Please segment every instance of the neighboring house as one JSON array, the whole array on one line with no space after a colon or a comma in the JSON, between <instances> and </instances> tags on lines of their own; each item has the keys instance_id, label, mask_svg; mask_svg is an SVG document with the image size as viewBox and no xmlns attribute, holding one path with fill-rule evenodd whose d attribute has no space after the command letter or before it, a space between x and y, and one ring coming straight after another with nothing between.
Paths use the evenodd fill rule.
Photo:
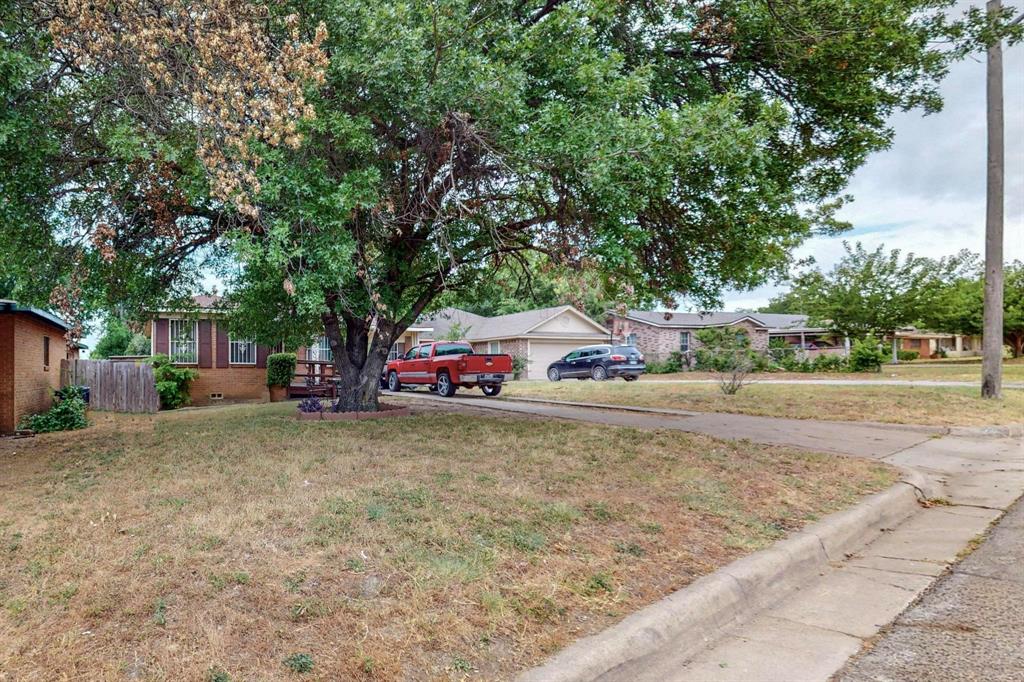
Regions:
<instances>
[{"instance_id":1,"label":"neighboring house","mask_svg":"<svg viewBox=\"0 0 1024 682\"><path fill-rule=\"evenodd\" d=\"M193 382L190 393L193 405L206 405L222 402L248 402L269 400L269 391L266 385L266 361L269 354L282 350L281 346L271 347L257 344L250 340L233 336L228 328L223 308L219 307L220 298L213 296L195 296L195 309L183 312L167 310L154 312L144 332L150 337L152 354L167 354L176 365L197 369L199 377ZM317 382L323 382L333 375L332 366L333 356L326 337L321 336L309 346L296 349L297 361L296 378L291 392L296 395L303 394L307 375ZM414 327L406 331L391 352L393 356L418 343L420 333L432 330Z\"/></svg>"},{"instance_id":2,"label":"neighboring house","mask_svg":"<svg viewBox=\"0 0 1024 682\"><path fill-rule=\"evenodd\" d=\"M461 340L469 341L477 353L505 353L524 359L525 369L521 379L545 379L548 365L581 346L608 342L610 338L607 329L571 306L560 306L491 317L480 316L457 308L446 308L420 320L420 324L433 328L432 340L441 340L451 337L454 328Z\"/></svg>"},{"instance_id":3,"label":"neighboring house","mask_svg":"<svg viewBox=\"0 0 1024 682\"><path fill-rule=\"evenodd\" d=\"M14 301L0 300L0 433L12 433L24 416L45 411L51 407L53 391L60 388L61 359L77 358L79 346L69 346L65 337L70 325L50 313L34 308L21 306Z\"/></svg>"},{"instance_id":4,"label":"neighboring house","mask_svg":"<svg viewBox=\"0 0 1024 682\"><path fill-rule=\"evenodd\" d=\"M843 340L837 338L825 328L808 325L807 316L768 313L722 312L689 313L632 310L623 315L610 311L607 323L616 339L635 346L651 359L664 361L673 351L689 356L702 345L696 335L702 329L728 327L748 336L752 349L765 352L774 339L788 347L802 349L812 354L824 352L842 352L845 347Z\"/></svg>"},{"instance_id":5,"label":"neighboring house","mask_svg":"<svg viewBox=\"0 0 1024 682\"><path fill-rule=\"evenodd\" d=\"M944 354L948 357L965 357L981 355L982 339L980 335L974 336L919 330L913 327L908 327L896 331L897 346L900 350L918 352L921 358L939 357Z\"/></svg>"}]
</instances>

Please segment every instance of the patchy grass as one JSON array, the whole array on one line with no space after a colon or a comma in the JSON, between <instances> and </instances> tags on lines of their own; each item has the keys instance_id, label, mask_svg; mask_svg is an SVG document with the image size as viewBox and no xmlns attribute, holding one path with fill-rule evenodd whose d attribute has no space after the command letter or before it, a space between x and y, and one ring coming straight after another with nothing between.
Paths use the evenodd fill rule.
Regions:
<instances>
[{"instance_id":1,"label":"patchy grass","mask_svg":"<svg viewBox=\"0 0 1024 682\"><path fill-rule=\"evenodd\" d=\"M879 463L682 434L489 415L442 413L427 405L414 417L376 422L320 423L295 421L291 405L222 407L155 417L94 414L95 426L79 432L0 442L0 668L15 679L421 679L506 679L580 636L592 633L728 562L894 481L894 472Z\"/></svg>"},{"instance_id":2,"label":"patchy grass","mask_svg":"<svg viewBox=\"0 0 1024 682\"><path fill-rule=\"evenodd\" d=\"M570 380L558 382L513 382L506 387L504 395L510 398L526 397L712 412L724 412L775 417L936 425L988 425L1020 422L1024 417L1024 390L1005 390L1001 401L983 400L979 395L979 389L967 388L900 386L760 384L756 382L743 387L737 395L724 395L716 384L658 383L652 380L628 383L619 380L602 382Z\"/></svg>"}]
</instances>

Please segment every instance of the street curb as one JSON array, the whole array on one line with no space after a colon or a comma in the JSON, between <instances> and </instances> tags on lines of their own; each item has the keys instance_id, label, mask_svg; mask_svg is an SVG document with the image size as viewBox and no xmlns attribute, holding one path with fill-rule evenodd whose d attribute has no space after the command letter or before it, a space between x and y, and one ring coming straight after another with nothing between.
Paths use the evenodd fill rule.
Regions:
<instances>
[{"instance_id":1,"label":"street curb","mask_svg":"<svg viewBox=\"0 0 1024 682\"><path fill-rule=\"evenodd\" d=\"M964 437L997 438L1013 438L1024 437L1024 423L1014 423L1014 424L994 426L966 427L949 427L949 435Z\"/></svg>"},{"instance_id":2,"label":"street curb","mask_svg":"<svg viewBox=\"0 0 1024 682\"><path fill-rule=\"evenodd\" d=\"M724 628L748 621L763 609L778 602L822 573L830 564L861 548L876 538L879 533L894 527L919 510L921 501L938 496L936 486L916 470L903 469L901 480L885 491L870 496L854 507L831 515L771 547L735 561L629 616L619 623L603 631L574 642L540 666L526 671L517 677L517 682L577 682L628 677L632 672L644 670L647 657L670 645L684 657L714 641Z\"/></svg>"}]
</instances>

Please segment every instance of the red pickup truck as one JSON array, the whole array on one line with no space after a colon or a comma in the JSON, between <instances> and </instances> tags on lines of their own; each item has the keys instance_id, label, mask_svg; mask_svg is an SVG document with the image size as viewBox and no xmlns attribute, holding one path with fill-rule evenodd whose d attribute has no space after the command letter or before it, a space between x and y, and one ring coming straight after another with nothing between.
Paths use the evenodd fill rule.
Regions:
<instances>
[{"instance_id":1,"label":"red pickup truck","mask_svg":"<svg viewBox=\"0 0 1024 682\"><path fill-rule=\"evenodd\" d=\"M426 385L445 397L452 397L459 387L471 388L480 386L486 396L496 396L500 393L503 382L513 379L513 358L506 354L475 354L470 344L463 342L446 342L423 343L408 351L403 357L390 361L385 368L385 378L387 389L398 392L403 386Z\"/></svg>"}]
</instances>

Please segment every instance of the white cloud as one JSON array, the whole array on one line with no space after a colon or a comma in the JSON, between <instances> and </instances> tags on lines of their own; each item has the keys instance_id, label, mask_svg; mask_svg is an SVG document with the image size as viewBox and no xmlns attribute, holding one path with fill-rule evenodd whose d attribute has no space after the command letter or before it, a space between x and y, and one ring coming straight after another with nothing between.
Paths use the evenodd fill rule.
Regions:
<instances>
[{"instance_id":1,"label":"white cloud","mask_svg":"<svg viewBox=\"0 0 1024 682\"><path fill-rule=\"evenodd\" d=\"M896 133L892 148L873 156L851 179L849 190L855 200L843 209L839 216L853 224L853 230L839 237L811 239L796 252L798 256L813 256L820 267L829 268L843 255L842 241L861 241L870 249L882 244L928 257L941 257L965 249L984 253L986 144L985 64L983 54L955 64L940 87L946 104L941 112L926 117L915 111L897 114L890 121ZM1005 260L1024 259L1024 44L1004 49L1006 187ZM785 287L767 286L746 292L725 292L725 309L760 307Z\"/></svg>"}]
</instances>

